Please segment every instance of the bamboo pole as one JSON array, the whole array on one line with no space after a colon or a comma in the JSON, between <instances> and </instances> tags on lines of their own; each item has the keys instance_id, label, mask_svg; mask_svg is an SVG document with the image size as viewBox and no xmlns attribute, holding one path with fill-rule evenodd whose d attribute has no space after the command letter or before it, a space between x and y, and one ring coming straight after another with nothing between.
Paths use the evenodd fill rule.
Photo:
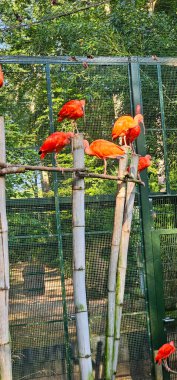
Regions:
<instances>
[{"instance_id":1,"label":"bamboo pole","mask_svg":"<svg viewBox=\"0 0 177 380\"><path fill-rule=\"evenodd\" d=\"M127 258L131 226L133 211L134 202L135 196L135 183L127 183L126 199L124 213L122 229L119 254L117 271L116 290L116 305L115 312L114 333L114 337L113 360L112 364L113 366L113 371L112 380L114 380L116 375L118 358L119 350L121 321L123 304L125 287L126 272L127 266ZM139 155L133 154L130 166L130 174L137 178L137 171L139 159Z\"/></svg>"},{"instance_id":2,"label":"bamboo pole","mask_svg":"<svg viewBox=\"0 0 177 380\"><path fill-rule=\"evenodd\" d=\"M155 366L155 380L163 380L163 376L162 365L158 365L160 364L156 365ZM155 360L155 356L157 355L158 350L154 350L154 358Z\"/></svg>"},{"instance_id":3,"label":"bamboo pole","mask_svg":"<svg viewBox=\"0 0 177 380\"><path fill-rule=\"evenodd\" d=\"M11 352L9 334L8 311L9 301L9 270L8 247L8 230L6 212L5 184L5 181L4 177L0 177L0 380L12 380ZM0 160L3 160L5 163L5 139L4 122L4 118L0 116Z\"/></svg>"},{"instance_id":4,"label":"bamboo pole","mask_svg":"<svg viewBox=\"0 0 177 380\"><path fill-rule=\"evenodd\" d=\"M73 186L73 207L72 211L73 213L73 277L74 295L74 299L76 318L76 325L78 348L78 353L81 376L81 380L93 380L92 367L91 353L89 335L89 330L87 306L85 280L85 219L84 196L84 179L81 179L74 175ZM83 138L82 134L76 134L73 139L73 153L74 169L79 165L84 168L84 155Z\"/></svg>"},{"instance_id":5,"label":"bamboo pole","mask_svg":"<svg viewBox=\"0 0 177 380\"><path fill-rule=\"evenodd\" d=\"M108 305L107 324L106 337L105 360L105 380L111 380L112 376L112 362L114 339L114 326L115 304L116 278L117 266L119 250L122 228L123 217L125 200L126 190L126 183L118 180L118 190L116 198L113 233L111 247L111 251L109 267L108 282ZM128 163L128 158L127 153L124 159L123 157L119 162L118 177L123 177L127 169Z\"/></svg>"}]
</instances>

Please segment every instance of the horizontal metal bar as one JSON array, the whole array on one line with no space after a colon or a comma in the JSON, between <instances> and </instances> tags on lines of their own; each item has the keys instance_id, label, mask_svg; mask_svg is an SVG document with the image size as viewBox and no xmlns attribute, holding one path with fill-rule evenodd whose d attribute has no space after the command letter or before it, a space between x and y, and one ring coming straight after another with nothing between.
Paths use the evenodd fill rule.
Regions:
<instances>
[{"instance_id":1,"label":"horizontal metal bar","mask_svg":"<svg viewBox=\"0 0 177 380\"><path fill-rule=\"evenodd\" d=\"M135 63L150 65L157 65L158 63L171 66L177 66L177 58L169 57L156 57L156 59L155 59L152 57L141 57L137 56L137 57L132 56L130 59L131 61L131 63Z\"/></svg>"},{"instance_id":2,"label":"horizontal metal bar","mask_svg":"<svg viewBox=\"0 0 177 380\"><path fill-rule=\"evenodd\" d=\"M9 238L9 245L13 240L20 239L39 238L44 237L48 238L52 238L56 237L57 240L58 235L54 235L56 234L52 235L18 235ZM86 235L90 236L89 235L93 236L94 235L111 234L113 232L111 231L106 231L102 230L104 231L93 231L85 232L85 236ZM72 232L70 233L62 233L62 237L72 237ZM42 242L41 245L47 244L47 242ZM37 244L35 243L33 242L33 244ZM54 244L56 243L54 242L53 242Z\"/></svg>"},{"instance_id":3,"label":"horizontal metal bar","mask_svg":"<svg viewBox=\"0 0 177 380\"><path fill-rule=\"evenodd\" d=\"M129 62L150 65L157 65L157 63L173 66L177 66L177 58L169 57L157 57L157 60L155 60L151 57L140 57L136 56L128 57L109 57L111 56L104 57L102 56L94 58L90 58L77 56L74 57L74 61L71 56L59 56L55 57L43 56L38 57L32 56L34 57L24 56L10 56L0 56L0 63L27 64L62 64L77 65L86 62L90 64L101 65L109 65L128 64Z\"/></svg>"},{"instance_id":4,"label":"horizontal metal bar","mask_svg":"<svg viewBox=\"0 0 177 380\"><path fill-rule=\"evenodd\" d=\"M11 199L7 200L7 207L12 208L13 206L16 208L21 208L32 206L45 206L50 205L55 206L55 201L54 197L50 197L52 198L41 198L15 199ZM99 196L95 195L96 196L86 196L85 199L86 203L93 203L110 202L114 202L115 200L115 196L113 195L103 195ZM72 205L72 201L71 197L60 197L60 205L68 205L68 204Z\"/></svg>"},{"instance_id":5,"label":"horizontal metal bar","mask_svg":"<svg viewBox=\"0 0 177 380\"><path fill-rule=\"evenodd\" d=\"M175 192L173 193L168 193L170 194L166 193L151 193L150 192L149 199L154 198L154 199L157 198L169 198L167 197L172 198L177 198L177 193Z\"/></svg>"},{"instance_id":6,"label":"horizontal metal bar","mask_svg":"<svg viewBox=\"0 0 177 380\"><path fill-rule=\"evenodd\" d=\"M103 65L111 65L124 64L128 64L130 58L126 57L98 57L90 59L91 58L75 56L73 60L72 61L72 57L68 56L49 57L47 56L34 57L24 56L0 56L0 63L6 63L11 64L9 63L18 64L59 64L76 65L83 64L83 62L87 62L88 64Z\"/></svg>"}]
</instances>

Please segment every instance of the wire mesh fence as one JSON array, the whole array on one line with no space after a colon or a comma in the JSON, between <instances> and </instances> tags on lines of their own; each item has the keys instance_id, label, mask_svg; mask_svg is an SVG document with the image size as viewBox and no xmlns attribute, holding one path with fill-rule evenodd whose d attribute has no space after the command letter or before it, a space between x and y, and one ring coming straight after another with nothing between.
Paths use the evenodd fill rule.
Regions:
<instances>
[{"instance_id":1,"label":"wire mesh fence","mask_svg":"<svg viewBox=\"0 0 177 380\"><path fill-rule=\"evenodd\" d=\"M8 200L9 237L9 248L11 260L10 320L14 359L14 380L34 372L38 378L46 373L46 377L54 374L63 376L66 372L65 340L64 333L61 280L60 269L58 263L58 248L55 221L55 201L49 198L47 202L32 199L30 200L12 200ZM103 379L104 337L106 324L107 302L107 281L114 208L114 197L110 196L86 197L86 279L91 340L94 367L97 378ZM130 246L123 321L120 360L121 364L120 375L129 376L133 378L150 378L150 361L144 281L144 274L141 251L139 216L139 206L135 205L133 231ZM72 373L78 373L75 321L75 315L73 299L72 270L72 240L71 209L71 200L67 198L60 199L65 281L67 308L67 315L72 361ZM51 360L54 364L51 370ZM140 365L137 371L137 361ZM103 213L100 212L104 204ZM94 225L92 223L94 211Z\"/></svg>"},{"instance_id":2,"label":"wire mesh fence","mask_svg":"<svg viewBox=\"0 0 177 380\"><path fill-rule=\"evenodd\" d=\"M76 337L75 314L73 299L72 266L72 208L71 193L72 176L68 174L56 174L36 171L7 176L7 205L9 232L10 276L11 280L10 299L10 328L12 340L13 380L28 379L80 379ZM99 138L111 140L112 123L121 114L129 114L133 112L133 102L131 84L131 73L129 61L125 59L91 61L87 70L81 64L63 61L59 62L28 62L22 59L20 64L18 60L11 63L6 62L3 66L5 74L5 84L0 95L1 99L1 112L5 117L7 152L7 162L26 164L40 164L38 150L45 137L50 133L57 130L69 131L71 127L69 121L65 121L61 124L57 124L57 113L63 103L72 98L86 99L86 123L79 119L78 128L89 141ZM93 366L96 380L104 379L104 354L107 305L107 289L108 267L113 224L116 187L116 182L89 179L85 179L86 207L86 281ZM147 380L152 378L152 357L146 283L140 197L137 190L130 242L122 324L118 378L138 380ZM176 67L163 65L159 73L158 64L140 63L140 71L142 90L143 111L145 119L147 151L153 156L153 166L149 174L149 186L151 193L173 191L176 185L174 169L175 165L175 150L171 149L175 127L176 94L174 82ZM168 202L162 193L161 198L153 198L153 218L155 228L176 228L176 196ZM72 166L72 152L68 146L59 157L60 166ZM100 173L103 169L102 161L86 156L86 166ZM108 162L108 172L115 175L117 168L117 161ZM49 155L45 160L45 165L52 165L52 159ZM61 249L64 258L61 262ZM164 120L161 114L164 110Z\"/></svg>"}]
</instances>

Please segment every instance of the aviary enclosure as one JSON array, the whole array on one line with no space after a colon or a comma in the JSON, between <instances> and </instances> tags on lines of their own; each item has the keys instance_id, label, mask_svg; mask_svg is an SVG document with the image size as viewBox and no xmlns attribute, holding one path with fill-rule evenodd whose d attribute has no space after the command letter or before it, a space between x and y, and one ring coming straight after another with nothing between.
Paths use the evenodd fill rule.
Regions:
<instances>
[{"instance_id":1,"label":"aviary enclosure","mask_svg":"<svg viewBox=\"0 0 177 380\"><path fill-rule=\"evenodd\" d=\"M177 375L165 373L157 373L154 363L154 351L167 341L174 340L177 346L177 295L176 291L177 281L177 185L176 162L177 60L168 58L160 58L156 61L150 58L116 58L104 57L89 59L79 57L74 61L67 57L54 58L44 57L16 57L0 56L5 76L5 84L0 93L0 114L5 118L6 142L6 161L13 164L32 165L40 165L38 150L41 143L48 134L61 128L57 122L57 113L60 106L69 99L80 98L86 99L86 125L81 119L78 124L79 129L89 141L99 138L110 139L112 124L120 114L134 114L136 105L141 104L145 122L146 134L141 134L137 141L137 153L143 155L147 152L153 157L153 164L148 173L144 172L140 175L146 186L136 186L135 202L129 248L119 356L117 378L139 380L158 379L176 379ZM72 174L35 171L27 171L21 174L6 174L6 186L10 271L10 304L9 315L12 352L13 380L32 379L54 380L63 379L80 379L78 353L76 339L76 314L73 301L72 256L72 207L71 192ZM92 362L95 380L104 379L104 361L107 306L107 290L108 272L114 216L115 199L117 186L116 181L103 181L99 179L87 178L85 182L86 235L86 285ZM100 161L85 157L85 165L98 173L103 172ZM72 156L63 152L59 157L61 164L66 167L73 167ZM108 174L115 173L117 163L108 164ZM175 353L170 361L170 367L177 369ZM53 165L52 156L48 156L45 161L45 165ZM70 122L65 122L62 127L66 131Z\"/></svg>"}]
</instances>

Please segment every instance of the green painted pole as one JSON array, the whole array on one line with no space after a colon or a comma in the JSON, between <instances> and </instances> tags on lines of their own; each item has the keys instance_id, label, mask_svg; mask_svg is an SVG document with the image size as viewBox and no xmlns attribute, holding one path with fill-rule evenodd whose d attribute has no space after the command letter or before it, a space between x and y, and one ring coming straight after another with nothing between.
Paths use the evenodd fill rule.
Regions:
<instances>
[{"instance_id":1,"label":"green painted pole","mask_svg":"<svg viewBox=\"0 0 177 380\"><path fill-rule=\"evenodd\" d=\"M164 101L163 94L162 78L161 71L161 65L159 64L157 64L158 85L159 89L159 95L160 109L161 117L162 133L163 141L164 157L165 169L166 187L166 191L169 195L170 191L169 170L168 160L167 149L167 140L165 122Z\"/></svg>"},{"instance_id":2,"label":"green painted pole","mask_svg":"<svg viewBox=\"0 0 177 380\"><path fill-rule=\"evenodd\" d=\"M156 281L154 267L154 260L153 253L151 232L153 231L153 221L151 217L149 199L148 179L146 170L142 172L141 177L144 183L145 183L145 187L141 186L139 190L140 194L141 214L141 219L143 239L144 250L145 256L146 274L149 312L150 327L149 331L149 335L150 343L152 348L151 353L152 362L154 361L153 356L153 351L159 348L160 344L160 337L163 332L163 324L159 325L158 310L157 304L156 285ZM131 76L132 93L134 109L134 113L138 104L140 104L142 109L142 96L141 91L140 70L139 63L135 61L130 64ZM141 133L137 140L137 153L143 156L146 155L146 142L144 132L142 128Z\"/></svg>"},{"instance_id":3,"label":"green painted pole","mask_svg":"<svg viewBox=\"0 0 177 380\"><path fill-rule=\"evenodd\" d=\"M62 299L63 312L64 328L64 332L66 352L67 380L71 380L71 372L72 374L71 365L71 350L69 338L68 323L67 303L66 300L65 278L64 267L63 251L62 242L61 224L60 215L60 208L58 192L58 176L56 172L54 174L54 195L55 201L56 221L58 241L59 262L61 279ZM45 67L46 72L47 92L48 101L49 107L50 129L50 133L54 133L53 119L52 104L51 89L50 70L50 66L47 64ZM53 166L57 164L53 156L52 162Z\"/></svg>"}]
</instances>

